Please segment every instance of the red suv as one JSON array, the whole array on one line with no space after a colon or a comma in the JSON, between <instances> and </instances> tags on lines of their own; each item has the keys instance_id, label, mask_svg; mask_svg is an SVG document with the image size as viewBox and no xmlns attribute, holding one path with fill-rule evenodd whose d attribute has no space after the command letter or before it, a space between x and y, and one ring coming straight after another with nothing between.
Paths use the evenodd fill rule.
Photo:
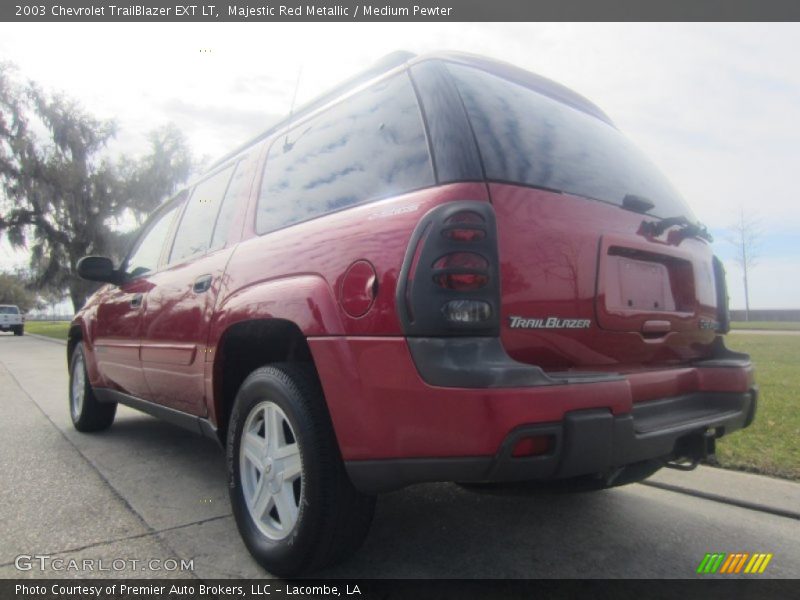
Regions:
<instances>
[{"instance_id":1,"label":"red suv","mask_svg":"<svg viewBox=\"0 0 800 600\"><path fill-rule=\"evenodd\" d=\"M532 481L568 481L599 488L643 479L662 466L690 466L713 452L715 439L752 423L757 397L750 357L725 349L722 335L729 329L725 277L706 234L680 196L595 105L560 85L504 63L462 54L395 54L313 102L215 164L208 173L154 212L119 268L105 257L85 257L77 268L83 278L106 282L74 319L69 333L70 405L75 428L89 432L110 427L119 402L215 438L226 448L232 509L246 546L267 570L286 576L329 565L355 551L368 532L377 493L420 482L447 481L499 486Z\"/></svg>"}]
</instances>

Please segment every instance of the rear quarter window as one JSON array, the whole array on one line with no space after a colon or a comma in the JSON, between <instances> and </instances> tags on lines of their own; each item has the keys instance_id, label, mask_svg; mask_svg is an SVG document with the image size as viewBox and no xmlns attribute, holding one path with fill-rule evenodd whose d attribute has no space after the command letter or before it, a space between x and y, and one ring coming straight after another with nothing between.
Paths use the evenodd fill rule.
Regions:
<instances>
[{"instance_id":1,"label":"rear quarter window","mask_svg":"<svg viewBox=\"0 0 800 600\"><path fill-rule=\"evenodd\" d=\"M534 90L479 69L448 63L448 69L455 80L477 140L487 179L500 182L515 183L568 193L620 205L627 194L644 196L656 205L649 213L662 217L683 215L690 219L695 219L686 204L668 181L648 159L613 126L591 115L557 101Z\"/></svg>"},{"instance_id":2,"label":"rear quarter window","mask_svg":"<svg viewBox=\"0 0 800 600\"><path fill-rule=\"evenodd\" d=\"M373 200L389 197L433 185L434 177L422 120L410 79L405 72L378 83L346 99L320 114L298 125L274 141L269 151L260 190L256 220L256 231L261 234L328 213Z\"/></svg>"}]
</instances>

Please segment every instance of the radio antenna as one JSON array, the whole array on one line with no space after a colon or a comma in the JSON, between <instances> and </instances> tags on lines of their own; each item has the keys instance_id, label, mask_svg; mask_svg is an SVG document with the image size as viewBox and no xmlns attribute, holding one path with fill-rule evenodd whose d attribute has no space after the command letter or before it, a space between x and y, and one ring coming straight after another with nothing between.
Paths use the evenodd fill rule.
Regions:
<instances>
[{"instance_id":1,"label":"radio antenna","mask_svg":"<svg viewBox=\"0 0 800 600\"><path fill-rule=\"evenodd\" d=\"M299 68L293 95L291 103L289 115L287 119L287 129L284 144L284 152L291 149L294 144L289 144L288 140L289 128L291 125L292 118L300 82L302 73L303 65L302 67L302 63Z\"/></svg>"}]
</instances>

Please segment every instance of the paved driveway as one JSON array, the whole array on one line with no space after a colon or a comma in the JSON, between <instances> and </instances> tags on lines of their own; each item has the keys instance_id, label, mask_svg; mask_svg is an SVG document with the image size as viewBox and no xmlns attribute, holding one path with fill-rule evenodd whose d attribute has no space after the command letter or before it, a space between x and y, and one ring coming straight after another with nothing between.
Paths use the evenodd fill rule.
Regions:
<instances>
[{"instance_id":1,"label":"paved driveway","mask_svg":"<svg viewBox=\"0 0 800 600\"><path fill-rule=\"evenodd\" d=\"M98 573L108 576L268 577L250 557L239 539L227 501L223 453L210 441L121 406L114 427L100 434L80 434L72 429L67 412L65 346L29 336L20 338L0 335L0 572L0 577L37 576L79 576L76 572L17 571L14 557L37 554L68 559L137 560L191 559L195 568L189 573L133 570ZM671 486L699 488L706 498L643 485L576 495L542 494L525 497L492 496L472 493L450 484L424 485L381 496L372 531L360 553L348 563L319 574L328 577L506 577L691 577L706 552L769 552L775 554L765 576L800 578L800 486L763 477L702 469L688 474L669 472L656 480ZM757 504L777 504L788 517L757 510ZM741 500L748 508L708 498L722 495Z\"/></svg>"}]
</instances>

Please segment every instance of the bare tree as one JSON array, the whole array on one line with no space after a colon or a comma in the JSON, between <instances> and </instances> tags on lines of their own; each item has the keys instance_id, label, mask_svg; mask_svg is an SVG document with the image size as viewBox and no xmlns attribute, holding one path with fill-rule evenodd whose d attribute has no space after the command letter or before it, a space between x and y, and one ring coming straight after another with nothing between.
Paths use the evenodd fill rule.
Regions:
<instances>
[{"instance_id":1,"label":"bare tree","mask_svg":"<svg viewBox=\"0 0 800 600\"><path fill-rule=\"evenodd\" d=\"M749 322L749 295L748 274L757 266L762 235L761 222L751 214L746 213L741 206L738 221L729 227L730 233L728 240L736 249L734 260L742 270L745 296L745 320Z\"/></svg>"}]
</instances>

